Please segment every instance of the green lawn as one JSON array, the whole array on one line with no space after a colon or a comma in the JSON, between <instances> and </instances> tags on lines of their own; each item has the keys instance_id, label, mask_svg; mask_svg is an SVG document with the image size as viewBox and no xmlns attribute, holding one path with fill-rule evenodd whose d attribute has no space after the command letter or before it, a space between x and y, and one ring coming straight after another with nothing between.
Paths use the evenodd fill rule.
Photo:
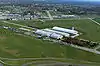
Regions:
<instances>
[{"instance_id":1,"label":"green lawn","mask_svg":"<svg viewBox=\"0 0 100 66\"><path fill-rule=\"evenodd\" d=\"M2 29L0 29L0 57L15 58L23 58L27 57L32 58L30 57L36 58L47 57L64 58L71 58L76 60L80 60L89 61L96 62L100 63L100 55L97 55L92 53L77 49L73 48L74 47L66 46L62 45L62 46L56 43L40 40L37 39L33 37L27 37L29 38L22 36L20 36L10 31ZM86 39L100 42L100 34L99 36L100 32L100 26L97 25L93 23L89 20L61 20L57 21L59 20L53 21L47 21L44 23L42 23L38 21L34 21L30 20L32 21L11 21L13 22L25 25L31 25L38 26L40 28L50 28L54 26L59 26L67 28L73 26L82 33L84 34L79 37Z\"/></svg>"},{"instance_id":2,"label":"green lawn","mask_svg":"<svg viewBox=\"0 0 100 66\"><path fill-rule=\"evenodd\" d=\"M67 58L65 59L70 58L77 60L81 60L87 61L98 62L99 64L100 60L100 55L98 55L88 52L81 50L76 49L69 46L62 46L58 44L46 41L34 39L36 38L31 39L31 36L30 38L26 38L22 36L17 36L19 35L13 34L13 33L6 30L0 30L1 31L4 33L2 33L0 32L0 37L2 37L2 39L0 39L0 57L15 58L26 58L24 57L32 58L30 57L37 58L35 57L39 58L44 57L48 57L63 58ZM77 64L78 62L76 60L76 62ZM75 64L75 61L73 61L74 62Z\"/></svg>"},{"instance_id":3,"label":"green lawn","mask_svg":"<svg viewBox=\"0 0 100 66\"><path fill-rule=\"evenodd\" d=\"M31 25L35 27L44 28L51 28L55 26L58 26L66 28L75 27L75 29L76 29L83 34L79 37L82 38L84 38L85 39L94 41L99 42L100 42L100 26L98 25L97 25L91 21L87 19L83 19L82 21L82 19L80 20L74 19L76 20L59 20L47 21L44 23L37 21L29 20L31 21L27 20L29 21L9 21L12 22L17 23L25 25Z\"/></svg>"}]
</instances>

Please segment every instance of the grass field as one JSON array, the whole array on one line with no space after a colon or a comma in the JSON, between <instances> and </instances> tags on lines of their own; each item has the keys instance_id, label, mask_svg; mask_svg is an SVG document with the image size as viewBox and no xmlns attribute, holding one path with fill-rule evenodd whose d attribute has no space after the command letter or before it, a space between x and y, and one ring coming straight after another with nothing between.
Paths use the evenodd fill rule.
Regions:
<instances>
[{"instance_id":1,"label":"grass field","mask_svg":"<svg viewBox=\"0 0 100 66\"><path fill-rule=\"evenodd\" d=\"M100 32L100 26L98 25L97 25L90 20L88 19L83 19L79 20L75 19L76 20L59 20L47 21L44 23L37 21L32 21L34 20L28 21L9 21L12 22L17 23L25 25L31 25L35 27L44 28L51 28L55 26L58 26L66 28L75 27L78 31L82 33L83 35L80 36L80 38L84 38L85 39L94 41L99 42L100 42L100 34L99 36Z\"/></svg>"},{"instance_id":2,"label":"grass field","mask_svg":"<svg viewBox=\"0 0 100 66\"><path fill-rule=\"evenodd\" d=\"M0 29L0 57L15 58L25 58L25 57L29 58L33 57L34 58L51 57L60 58L67 58L65 59L69 58L77 60L81 60L95 62L100 63L100 55L97 55L92 53L77 49L74 48L69 46L60 45L56 43L46 41L42 40L39 40L34 37L26 37L18 35L10 31L2 29ZM11 21L13 22L25 25L31 25L36 26L40 28L50 28L54 26L58 26L68 28L72 26L73 26L82 33L84 34L79 37L82 38L86 39L100 42L100 34L99 36L100 32L100 26L99 26L95 24L89 20L61 20L51 21L47 21L44 23L38 22L40 21L36 21L30 20L32 21ZM10 20L9 22L11 22ZM1 22L0 24L2 24Z\"/></svg>"}]
</instances>

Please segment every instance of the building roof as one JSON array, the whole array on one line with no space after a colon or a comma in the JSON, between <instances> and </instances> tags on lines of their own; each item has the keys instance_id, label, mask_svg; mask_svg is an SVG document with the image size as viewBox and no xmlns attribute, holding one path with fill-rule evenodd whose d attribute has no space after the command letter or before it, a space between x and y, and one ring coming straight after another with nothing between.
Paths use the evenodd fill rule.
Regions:
<instances>
[{"instance_id":1,"label":"building roof","mask_svg":"<svg viewBox=\"0 0 100 66\"><path fill-rule=\"evenodd\" d=\"M61 32L49 29L45 29L43 30L48 31L54 33L55 33L68 37L70 36L70 34L63 32Z\"/></svg>"},{"instance_id":2,"label":"building roof","mask_svg":"<svg viewBox=\"0 0 100 66\"><path fill-rule=\"evenodd\" d=\"M54 27L51 29L55 30L67 33L76 34L78 33L78 31L69 29L58 27Z\"/></svg>"}]
</instances>

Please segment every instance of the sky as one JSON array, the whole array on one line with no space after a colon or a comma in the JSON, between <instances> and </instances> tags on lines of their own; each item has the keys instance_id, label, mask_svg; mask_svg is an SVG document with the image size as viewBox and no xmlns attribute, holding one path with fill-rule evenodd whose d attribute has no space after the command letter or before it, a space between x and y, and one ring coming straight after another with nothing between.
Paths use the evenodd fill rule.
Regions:
<instances>
[{"instance_id":1,"label":"sky","mask_svg":"<svg viewBox=\"0 0 100 66\"><path fill-rule=\"evenodd\" d=\"M67 1L72 2L78 2L76 1L85 2L95 2L100 3L100 0L0 0L1 3L1 1L4 2L16 2L17 1L21 3L32 3L34 1L40 1L53 2L69 2Z\"/></svg>"},{"instance_id":2,"label":"sky","mask_svg":"<svg viewBox=\"0 0 100 66\"><path fill-rule=\"evenodd\" d=\"M100 1L100 0L59 0L62 1Z\"/></svg>"},{"instance_id":3,"label":"sky","mask_svg":"<svg viewBox=\"0 0 100 66\"><path fill-rule=\"evenodd\" d=\"M100 2L100 0L33 0L35 1L83 1L94 2ZM32 0L31 0L31 1L32 1Z\"/></svg>"},{"instance_id":4,"label":"sky","mask_svg":"<svg viewBox=\"0 0 100 66\"><path fill-rule=\"evenodd\" d=\"M100 0L59 0L62 1L100 1ZM36 1L40 1L42 0L34 0ZM48 0L44 0L42 1L47 1ZM49 1L50 1L51 0L49 0Z\"/></svg>"},{"instance_id":5,"label":"sky","mask_svg":"<svg viewBox=\"0 0 100 66\"><path fill-rule=\"evenodd\" d=\"M100 1L100 0L75 0L77 1ZM73 0L73 1L74 1L74 0Z\"/></svg>"},{"instance_id":6,"label":"sky","mask_svg":"<svg viewBox=\"0 0 100 66\"><path fill-rule=\"evenodd\" d=\"M21 1L94 1L92 2L96 1L100 1L100 0L18 0ZM15 0L0 0L1 1L17 1Z\"/></svg>"}]
</instances>

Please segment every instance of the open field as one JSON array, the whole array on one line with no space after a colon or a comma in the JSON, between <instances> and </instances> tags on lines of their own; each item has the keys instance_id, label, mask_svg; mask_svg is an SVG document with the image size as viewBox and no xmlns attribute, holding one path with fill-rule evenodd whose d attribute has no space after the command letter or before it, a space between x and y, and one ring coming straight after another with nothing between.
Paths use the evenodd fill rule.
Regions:
<instances>
[{"instance_id":1,"label":"open field","mask_svg":"<svg viewBox=\"0 0 100 66\"><path fill-rule=\"evenodd\" d=\"M16 34L10 31L4 29L0 29L0 57L13 58L46 58L50 57L59 58L64 58L68 59L68 58L76 60L82 60L87 61L100 63L100 55L97 55L92 53L77 49L74 48L69 46L60 45L56 43L46 41L37 39L35 37L31 37L27 36L27 37L19 35ZM80 38L82 38L95 41L100 42L100 34L99 36L100 32L100 26L97 25L91 21L87 19L88 20L63 20L49 21L49 20L44 23L42 23L38 21L32 21L34 20L28 21L10 21L8 22L12 22L24 25L31 25L35 27L44 28L52 28L54 26L59 26L68 28L72 26L73 26L82 33L84 34L79 37ZM0 25L3 24L1 25L6 25L6 24L2 23L0 23ZM18 26L10 25L11 26L17 27ZM9 25L8 23L7 26L8 25ZM78 63L77 61L76 63Z\"/></svg>"},{"instance_id":2,"label":"open field","mask_svg":"<svg viewBox=\"0 0 100 66\"><path fill-rule=\"evenodd\" d=\"M54 43L41 40L38 40L34 38L31 39L31 38L32 37L28 38L14 34L13 33L6 30L0 30L1 31L0 34L1 37L5 37L5 39L1 40L0 41L0 53L1 51L0 57L13 58L27 58L25 57L29 58L33 57L31 58L42 58L42 57L46 58L50 57L61 58L67 58L65 59L69 58L77 60L83 60L87 61L100 62L99 58L100 56L100 55L98 55L84 51L80 50L67 46L62 46L58 44ZM71 63L73 61L72 59ZM76 63L78 63L77 61ZM75 61L74 62L75 64Z\"/></svg>"},{"instance_id":3,"label":"open field","mask_svg":"<svg viewBox=\"0 0 100 66\"><path fill-rule=\"evenodd\" d=\"M42 22L30 20L31 21L9 21L12 22L17 23L25 25L30 25L34 27L43 28L51 28L55 26L60 26L61 27L68 28L75 27L78 31L82 33L83 34L79 37L81 38L94 41L99 42L100 42L100 34L99 36L100 32L100 26L92 22L91 20L87 19L82 19L78 20L77 19L73 20L57 20L49 21L49 20L43 23Z\"/></svg>"},{"instance_id":4,"label":"open field","mask_svg":"<svg viewBox=\"0 0 100 66\"><path fill-rule=\"evenodd\" d=\"M64 52L64 49L66 48L61 48L60 45L49 42L44 41L46 42L42 41L44 40L38 40L34 38L32 38L32 39L17 35L13 34L13 33L6 30L1 30L0 28L1 33L0 31L0 36L5 38L3 39L2 37L0 40L1 40L0 43L1 51L6 53L8 54L1 53L3 54L0 54L1 57L14 57L12 58L18 57L22 57L20 58L25 57L42 57L41 53L45 54L42 56L46 57L50 56L51 57L60 57L62 56L58 53L60 52L60 53ZM55 50L60 50L58 52ZM42 50L39 50L40 49ZM48 50L45 50L46 49Z\"/></svg>"}]
</instances>

